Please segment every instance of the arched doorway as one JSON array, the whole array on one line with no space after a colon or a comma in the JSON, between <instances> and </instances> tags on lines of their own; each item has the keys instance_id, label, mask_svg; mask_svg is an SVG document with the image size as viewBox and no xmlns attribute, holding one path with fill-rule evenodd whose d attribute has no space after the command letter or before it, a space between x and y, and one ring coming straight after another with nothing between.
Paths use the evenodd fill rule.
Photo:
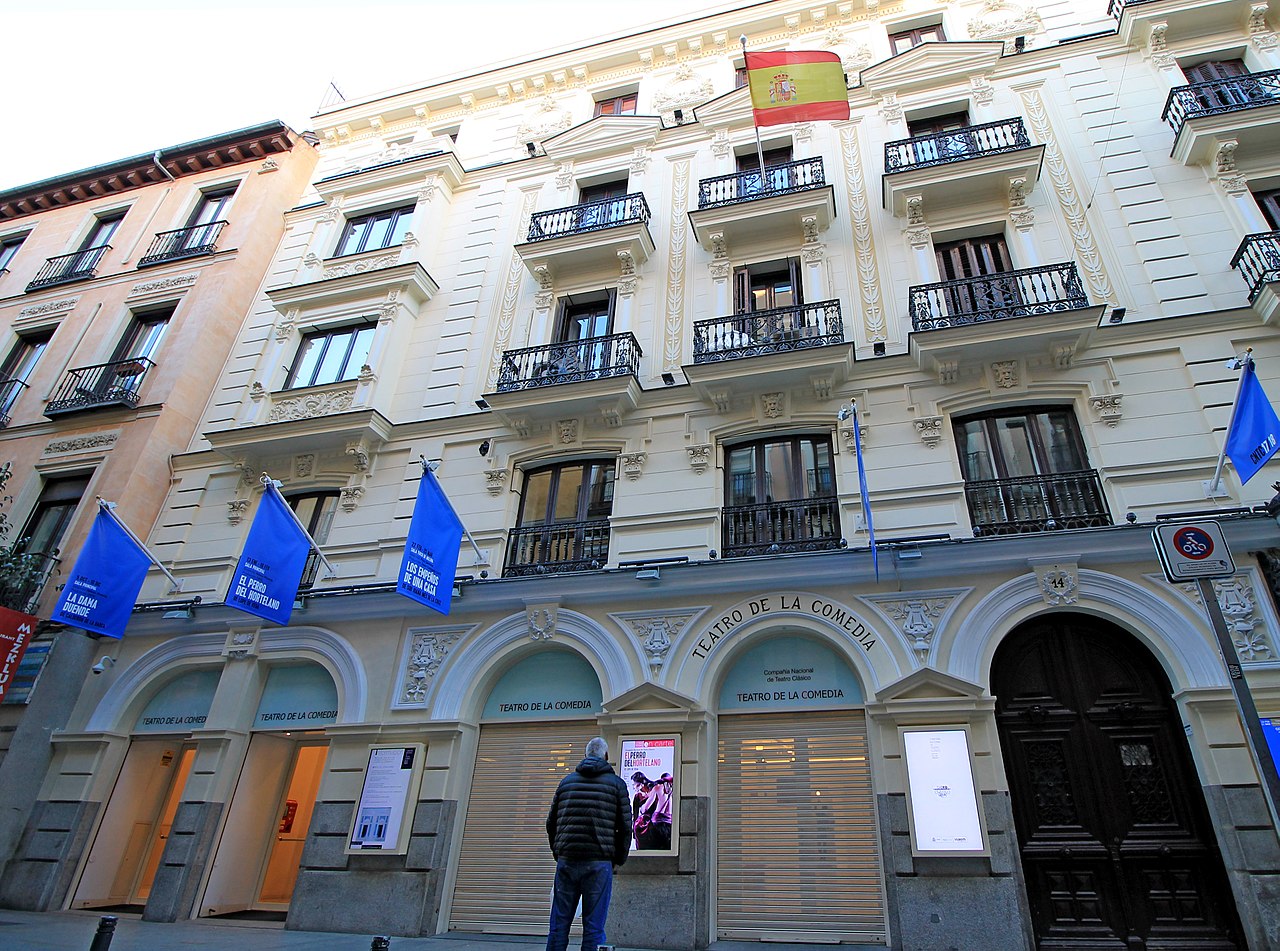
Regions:
<instances>
[{"instance_id":1,"label":"arched doorway","mask_svg":"<svg viewBox=\"0 0 1280 951\"><path fill-rule=\"evenodd\" d=\"M1085 615L1064 612L1032 620L1012 632L994 654L991 683L1038 949L1132 949L1136 951L1194 947L1203 951L1243 948L1232 898L1168 680L1153 658L1131 635L1114 625Z\"/></svg>"}]
</instances>

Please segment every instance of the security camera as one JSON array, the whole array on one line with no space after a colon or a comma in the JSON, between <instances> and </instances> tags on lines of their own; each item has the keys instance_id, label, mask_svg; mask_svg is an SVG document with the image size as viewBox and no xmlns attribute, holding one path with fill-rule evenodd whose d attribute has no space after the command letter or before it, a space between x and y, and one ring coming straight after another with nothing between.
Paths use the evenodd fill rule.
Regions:
<instances>
[{"instance_id":1,"label":"security camera","mask_svg":"<svg viewBox=\"0 0 1280 951\"><path fill-rule=\"evenodd\" d=\"M103 656L97 663L92 666L91 671L94 675L99 675L108 669L114 667L116 663L115 659L108 656Z\"/></svg>"}]
</instances>

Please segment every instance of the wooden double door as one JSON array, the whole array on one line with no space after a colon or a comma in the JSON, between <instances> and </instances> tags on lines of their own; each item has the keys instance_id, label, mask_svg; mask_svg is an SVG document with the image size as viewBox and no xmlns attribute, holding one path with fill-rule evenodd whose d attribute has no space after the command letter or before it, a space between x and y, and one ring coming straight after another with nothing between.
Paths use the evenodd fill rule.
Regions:
<instances>
[{"instance_id":1,"label":"wooden double door","mask_svg":"<svg viewBox=\"0 0 1280 951\"><path fill-rule=\"evenodd\" d=\"M1122 629L1086 615L1063 613L1026 623L1007 638L993 658L992 687L1037 945L1041 951L1111 949L1131 951L1220 951L1245 947L1228 883L1168 681L1146 649Z\"/></svg>"}]
</instances>

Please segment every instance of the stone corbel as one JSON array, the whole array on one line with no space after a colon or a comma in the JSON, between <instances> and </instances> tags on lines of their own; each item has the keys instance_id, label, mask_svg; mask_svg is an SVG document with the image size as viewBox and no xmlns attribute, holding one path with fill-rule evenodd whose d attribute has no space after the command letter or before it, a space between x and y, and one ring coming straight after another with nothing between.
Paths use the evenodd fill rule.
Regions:
<instances>
[{"instance_id":1,"label":"stone corbel","mask_svg":"<svg viewBox=\"0 0 1280 951\"><path fill-rule=\"evenodd\" d=\"M940 416L918 418L914 422L914 426L920 439L928 448L933 449L939 444L943 437L943 429L944 419Z\"/></svg>"},{"instance_id":2,"label":"stone corbel","mask_svg":"<svg viewBox=\"0 0 1280 951\"><path fill-rule=\"evenodd\" d=\"M710 234L711 248L713 254L713 258L718 261L728 259L728 251L725 236L721 230Z\"/></svg>"},{"instance_id":3,"label":"stone corbel","mask_svg":"<svg viewBox=\"0 0 1280 951\"><path fill-rule=\"evenodd\" d=\"M730 143L727 130L722 128L716 130L712 137L711 148L713 155L717 158L727 158L730 153Z\"/></svg>"},{"instance_id":4,"label":"stone corbel","mask_svg":"<svg viewBox=\"0 0 1280 951\"><path fill-rule=\"evenodd\" d=\"M954 384L958 379L960 366L958 361L954 360L938 360L936 366L936 371L938 383L942 385Z\"/></svg>"},{"instance_id":5,"label":"stone corbel","mask_svg":"<svg viewBox=\"0 0 1280 951\"><path fill-rule=\"evenodd\" d=\"M806 245L811 245L818 242L818 219L816 215L802 215L801 221L803 236L803 240Z\"/></svg>"},{"instance_id":6,"label":"stone corbel","mask_svg":"<svg viewBox=\"0 0 1280 951\"><path fill-rule=\"evenodd\" d=\"M556 428L559 438L560 443L566 445L571 445L577 442L579 437L579 420L574 418L557 421Z\"/></svg>"},{"instance_id":7,"label":"stone corbel","mask_svg":"<svg viewBox=\"0 0 1280 951\"><path fill-rule=\"evenodd\" d=\"M1238 139L1224 139L1219 142L1215 154L1215 164L1217 176L1237 172L1234 155L1238 147Z\"/></svg>"},{"instance_id":8,"label":"stone corbel","mask_svg":"<svg viewBox=\"0 0 1280 951\"><path fill-rule=\"evenodd\" d=\"M351 456L354 470L358 473L368 473L370 466L370 455L367 446L362 442L355 442L348 445L345 449L345 454Z\"/></svg>"},{"instance_id":9,"label":"stone corbel","mask_svg":"<svg viewBox=\"0 0 1280 951\"><path fill-rule=\"evenodd\" d=\"M364 486L359 484L343 486L340 490L340 504L344 512L350 513L354 511L357 507L366 490Z\"/></svg>"},{"instance_id":10,"label":"stone corbel","mask_svg":"<svg viewBox=\"0 0 1280 951\"><path fill-rule=\"evenodd\" d=\"M492 468L484 471L486 483L486 489L490 495L496 497L501 494L507 483L508 472L506 468Z\"/></svg>"},{"instance_id":11,"label":"stone corbel","mask_svg":"<svg viewBox=\"0 0 1280 951\"><path fill-rule=\"evenodd\" d=\"M243 519L247 511L250 500L248 499L237 498L227 502L228 513L227 516L228 522L232 525L238 525Z\"/></svg>"},{"instance_id":12,"label":"stone corbel","mask_svg":"<svg viewBox=\"0 0 1280 951\"><path fill-rule=\"evenodd\" d=\"M649 166L651 159L651 153L645 146L634 146L629 170L634 174L642 174L648 171Z\"/></svg>"},{"instance_id":13,"label":"stone corbel","mask_svg":"<svg viewBox=\"0 0 1280 951\"><path fill-rule=\"evenodd\" d=\"M560 190L567 190L573 184L573 172L574 166L572 161L561 162L557 167L557 172L555 178L556 187Z\"/></svg>"},{"instance_id":14,"label":"stone corbel","mask_svg":"<svg viewBox=\"0 0 1280 951\"><path fill-rule=\"evenodd\" d=\"M730 413L733 403L733 398L731 392L727 390L717 390L707 393L708 397L717 412L723 415Z\"/></svg>"},{"instance_id":15,"label":"stone corbel","mask_svg":"<svg viewBox=\"0 0 1280 951\"><path fill-rule=\"evenodd\" d=\"M1054 366L1058 369L1067 369L1072 365L1075 354L1075 346L1069 343L1059 343L1052 346L1051 355Z\"/></svg>"},{"instance_id":16,"label":"stone corbel","mask_svg":"<svg viewBox=\"0 0 1280 951\"><path fill-rule=\"evenodd\" d=\"M258 642L260 629L256 628L233 628L228 632L221 654L229 660L243 660L252 658L257 656L259 652Z\"/></svg>"},{"instance_id":17,"label":"stone corbel","mask_svg":"<svg viewBox=\"0 0 1280 951\"><path fill-rule=\"evenodd\" d=\"M696 474L700 475L705 472L709 465L712 447L709 443L685 447L691 467Z\"/></svg>"},{"instance_id":18,"label":"stone corbel","mask_svg":"<svg viewBox=\"0 0 1280 951\"><path fill-rule=\"evenodd\" d=\"M988 80L982 76L975 76L970 79L972 100L979 105L990 105L994 98L994 88Z\"/></svg>"},{"instance_id":19,"label":"stone corbel","mask_svg":"<svg viewBox=\"0 0 1280 951\"><path fill-rule=\"evenodd\" d=\"M1027 178L1023 177L1015 177L1008 180L1009 208L1014 209L1024 208L1026 201Z\"/></svg>"},{"instance_id":20,"label":"stone corbel","mask_svg":"<svg viewBox=\"0 0 1280 951\"><path fill-rule=\"evenodd\" d=\"M631 453L622 453L621 458L623 470L627 477L631 481L637 481L642 473L643 466L647 458L647 453L642 451Z\"/></svg>"},{"instance_id":21,"label":"stone corbel","mask_svg":"<svg viewBox=\"0 0 1280 951\"><path fill-rule=\"evenodd\" d=\"M293 463L294 476L296 479L303 480L312 478L315 472L316 458L315 454L311 453L305 453L294 456Z\"/></svg>"},{"instance_id":22,"label":"stone corbel","mask_svg":"<svg viewBox=\"0 0 1280 951\"><path fill-rule=\"evenodd\" d=\"M1268 26L1265 19L1270 5L1266 2L1251 4L1249 24L1250 42L1257 51L1267 51L1277 48L1277 36Z\"/></svg>"},{"instance_id":23,"label":"stone corbel","mask_svg":"<svg viewBox=\"0 0 1280 951\"><path fill-rule=\"evenodd\" d=\"M781 418L784 411L784 393L780 392L760 393L760 402L762 417L769 419Z\"/></svg>"},{"instance_id":24,"label":"stone corbel","mask_svg":"<svg viewBox=\"0 0 1280 951\"><path fill-rule=\"evenodd\" d=\"M990 366L992 374L992 381L999 389L1011 389L1019 386L1018 361L994 361Z\"/></svg>"},{"instance_id":25,"label":"stone corbel","mask_svg":"<svg viewBox=\"0 0 1280 951\"><path fill-rule=\"evenodd\" d=\"M906 220L907 226L926 226L926 221L924 211L922 194L908 195L905 199Z\"/></svg>"},{"instance_id":26,"label":"stone corbel","mask_svg":"<svg viewBox=\"0 0 1280 951\"><path fill-rule=\"evenodd\" d=\"M895 94L891 93L886 95L881 99L879 111L882 118L888 123L900 123L905 121L902 107Z\"/></svg>"},{"instance_id":27,"label":"stone corbel","mask_svg":"<svg viewBox=\"0 0 1280 951\"><path fill-rule=\"evenodd\" d=\"M280 342L290 339L296 326L297 320L300 312L298 308L289 308L286 312L277 322L275 326L275 339Z\"/></svg>"},{"instance_id":28,"label":"stone corbel","mask_svg":"<svg viewBox=\"0 0 1280 951\"><path fill-rule=\"evenodd\" d=\"M1151 59L1157 68L1164 70L1174 69L1177 61L1167 48L1167 38L1168 24L1164 21L1156 21L1151 24L1151 31L1148 44L1148 51Z\"/></svg>"},{"instance_id":29,"label":"stone corbel","mask_svg":"<svg viewBox=\"0 0 1280 951\"><path fill-rule=\"evenodd\" d=\"M1108 395L1089 398L1089 404L1097 419L1112 428L1116 428L1122 417L1122 394L1108 394Z\"/></svg>"},{"instance_id":30,"label":"stone corbel","mask_svg":"<svg viewBox=\"0 0 1280 951\"><path fill-rule=\"evenodd\" d=\"M864 447L868 444L869 432L868 426L860 418L857 430L857 437L856 441L853 427L847 425L839 431L844 440L846 451L852 454L856 452L859 443Z\"/></svg>"}]
</instances>

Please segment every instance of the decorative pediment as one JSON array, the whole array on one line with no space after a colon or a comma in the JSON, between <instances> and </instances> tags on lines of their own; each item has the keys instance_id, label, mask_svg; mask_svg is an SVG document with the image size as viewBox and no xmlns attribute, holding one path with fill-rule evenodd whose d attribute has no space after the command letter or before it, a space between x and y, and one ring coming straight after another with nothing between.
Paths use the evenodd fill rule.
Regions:
<instances>
[{"instance_id":1,"label":"decorative pediment","mask_svg":"<svg viewBox=\"0 0 1280 951\"><path fill-rule=\"evenodd\" d=\"M924 43L906 52L864 69L860 72L860 86L875 96L899 95L911 91L944 87L957 84L969 85L971 77L993 70L1003 54L1004 46L1002 42L947 42L943 43Z\"/></svg>"},{"instance_id":2,"label":"decorative pediment","mask_svg":"<svg viewBox=\"0 0 1280 951\"><path fill-rule=\"evenodd\" d=\"M696 117L699 123L709 128L731 127L752 124L752 110L749 87L743 86L696 107Z\"/></svg>"},{"instance_id":3,"label":"decorative pediment","mask_svg":"<svg viewBox=\"0 0 1280 951\"><path fill-rule=\"evenodd\" d=\"M316 182L315 187L321 198L327 202L337 195L352 196L364 196L381 190L398 189L424 181L430 176L449 195L460 185L465 171L453 152L431 146L442 145L452 149L452 143L444 137L426 142L392 147L352 162L352 166Z\"/></svg>"},{"instance_id":4,"label":"decorative pediment","mask_svg":"<svg viewBox=\"0 0 1280 951\"><path fill-rule=\"evenodd\" d=\"M586 159L596 156L630 151L636 147L653 146L661 127L661 119L656 116L600 116L555 135L542 143L548 157L560 162Z\"/></svg>"},{"instance_id":5,"label":"decorative pediment","mask_svg":"<svg viewBox=\"0 0 1280 951\"><path fill-rule=\"evenodd\" d=\"M517 143L540 142L569 128L572 122L572 113L568 106L558 103L553 96L546 96L541 99L527 111L524 119L516 131Z\"/></svg>"},{"instance_id":6,"label":"decorative pediment","mask_svg":"<svg viewBox=\"0 0 1280 951\"><path fill-rule=\"evenodd\" d=\"M606 702L604 706L607 712L614 714L628 712L663 713L677 711L688 711L701 709L697 700L653 683L643 683Z\"/></svg>"},{"instance_id":7,"label":"decorative pediment","mask_svg":"<svg viewBox=\"0 0 1280 951\"><path fill-rule=\"evenodd\" d=\"M876 697L877 703L888 703L906 701L932 701L959 700L976 701L983 698L985 691L981 686L931 668L921 668L878 691Z\"/></svg>"}]
</instances>

